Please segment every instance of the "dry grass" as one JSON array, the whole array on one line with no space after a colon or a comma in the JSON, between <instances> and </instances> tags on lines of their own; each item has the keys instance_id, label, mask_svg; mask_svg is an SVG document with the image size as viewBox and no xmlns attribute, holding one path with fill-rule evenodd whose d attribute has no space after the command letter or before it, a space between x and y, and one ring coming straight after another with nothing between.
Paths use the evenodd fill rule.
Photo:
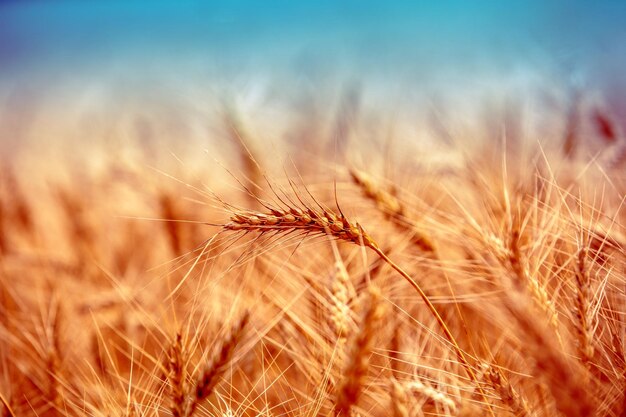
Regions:
<instances>
[{"instance_id":1,"label":"dry grass","mask_svg":"<svg viewBox=\"0 0 626 417\"><path fill-rule=\"evenodd\" d=\"M606 115L596 113L590 120L601 128L596 142L583 140L584 108L554 116L557 135L507 141L487 136L486 128L466 129L473 143L435 143L417 152L412 141L394 141L395 150L382 153L376 123L357 113L368 109L353 97L336 113L293 126L294 132L319 132L303 144L275 139L270 147L260 140L262 127L231 109L215 117L210 157L196 155L200 145L188 152L129 134L124 123L137 124L130 114L110 131L126 132L123 158L105 145L90 145L84 164L50 160L27 146L4 159L0 181L0 402L2 416L364 416L620 416L626 414L626 245L624 219L625 177L614 156L625 143ZM160 121L142 117L142 125L159 126ZM275 151L290 157L276 164ZM72 145L58 138L58 148Z\"/></svg>"}]
</instances>

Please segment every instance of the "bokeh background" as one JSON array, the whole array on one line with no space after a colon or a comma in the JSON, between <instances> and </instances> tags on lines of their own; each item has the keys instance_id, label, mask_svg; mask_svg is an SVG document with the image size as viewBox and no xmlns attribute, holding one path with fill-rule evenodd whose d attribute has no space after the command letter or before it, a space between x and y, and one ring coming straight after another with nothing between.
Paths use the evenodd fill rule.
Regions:
<instances>
[{"instance_id":1,"label":"bokeh background","mask_svg":"<svg viewBox=\"0 0 626 417\"><path fill-rule=\"evenodd\" d=\"M83 145L122 118L133 118L133 136L161 136L179 141L210 136L205 123L225 103L259 122L267 138L284 135L275 128L298 109L303 115L339 108L352 101L359 110L370 108L414 124L424 117L431 122L435 113L440 125L457 125L497 108L516 113L524 111L526 120L534 120L547 112L567 115L569 108L583 97L598 104L623 126L626 115L624 95L626 88L626 3L622 1L444 1L437 2L319 1L310 2L270 1L63 1L4 1L0 3L0 135L5 156L25 141L31 128L53 140L80 130ZM114 134L119 142L124 135Z\"/></svg>"},{"instance_id":2,"label":"bokeh background","mask_svg":"<svg viewBox=\"0 0 626 417\"><path fill-rule=\"evenodd\" d=\"M186 404L198 405L195 416L329 416L350 395L352 404L341 408L365 417L395 415L486 415L490 406L496 415L626 416L625 235L626 137L626 0L392 1L347 0L99 1L0 1L0 403L1 416L192 416ZM448 337L445 342L422 298L431 298ZM459 366L464 350L478 379ZM359 224L372 235L371 251L355 243L368 240ZM229 330L246 335L239 344Z\"/></svg>"}]
</instances>

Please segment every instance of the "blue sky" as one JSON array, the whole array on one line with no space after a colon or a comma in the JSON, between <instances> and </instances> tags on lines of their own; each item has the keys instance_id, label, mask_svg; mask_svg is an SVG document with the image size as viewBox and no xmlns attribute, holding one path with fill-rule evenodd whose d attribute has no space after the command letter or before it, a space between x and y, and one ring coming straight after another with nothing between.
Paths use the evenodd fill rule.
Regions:
<instances>
[{"instance_id":1,"label":"blue sky","mask_svg":"<svg viewBox=\"0 0 626 417\"><path fill-rule=\"evenodd\" d=\"M182 78L221 76L305 76L315 80L336 72L355 75L365 84L372 80L400 79L417 85L441 78L460 84L497 77L524 68L544 67L565 79L581 75L587 83L624 85L623 76L626 60L626 1L411 1L329 1L246 0L181 2L151 1L40 1L0 1L0 80L5 82L39 76L63 79L99 77L109 69L129 77L158 72Z\"/></svg>"}]
</instances>

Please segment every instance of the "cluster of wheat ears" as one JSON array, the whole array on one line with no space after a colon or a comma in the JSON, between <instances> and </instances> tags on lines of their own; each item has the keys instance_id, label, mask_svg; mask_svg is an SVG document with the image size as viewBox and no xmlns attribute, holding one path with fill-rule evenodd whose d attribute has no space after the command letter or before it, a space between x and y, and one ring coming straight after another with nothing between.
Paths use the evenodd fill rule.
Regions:
<instances>
[{"instance_id":1,"label":"cluster of wheat ears","mask_svg":"<svg viewBox=\"0 0 626 417\"><path fill-rule=\"evenodd\" d=\"M171 167L141 154L132 162L102 158L88 175L65 165L68 177L30 181L38 175L5 157L0 189L0 396L2 416L377 416L621 416L626 414L626 240L624 164L619 155L621 140L612 130L584 143L566 128L565 141L505 140L500 135L467 143L432 145L455 163L431 164L432 157L396 140L396 154L341 127L329 142L307 138L279 164L271 164L271 151L230 118L223 138L233 159L219 165L206 158L200 167ZM44 177L54 170L41 159L35 170ZM146 143L129 141L128 147L140 149Z\"/></svg>"}]
</instances>

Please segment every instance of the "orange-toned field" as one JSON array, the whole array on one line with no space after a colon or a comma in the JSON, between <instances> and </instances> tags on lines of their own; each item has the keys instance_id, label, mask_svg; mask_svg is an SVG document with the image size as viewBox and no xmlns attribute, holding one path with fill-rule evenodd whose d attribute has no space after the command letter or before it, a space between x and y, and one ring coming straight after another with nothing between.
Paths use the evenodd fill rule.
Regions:
<instances>
[{"instance_id":1,"label":"orange-toned field","mask_svg":"<svg viewBox=\"0 0 626 417\"><path fill-rule=\"evenodd\" d=\"M358 104L358 94L349 93L326 106L314 101L276 110L221 104L183 107L149 106L128 99L90 107L68 107L15 96L2 114L3 153L0 184L0 387L2 416L396 416L622 416L626 411L626 242L624 141L608 114L586 108L569 118L566 105L548 118L541 131L527 127L524 113L511 115L504 104L468 125L444 118L402 119Z\"/></svg>"}]
</instances>

